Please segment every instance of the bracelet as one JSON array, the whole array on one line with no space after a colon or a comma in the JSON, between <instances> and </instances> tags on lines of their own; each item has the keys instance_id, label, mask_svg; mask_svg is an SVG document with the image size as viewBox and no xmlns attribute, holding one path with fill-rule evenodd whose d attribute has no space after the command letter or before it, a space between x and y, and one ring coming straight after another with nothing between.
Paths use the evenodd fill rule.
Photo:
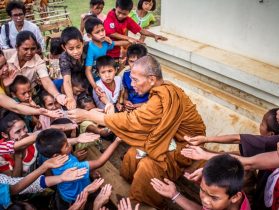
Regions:
<instances>
[{"instance_id":1,"label":"bracelet","mask_svg":"<svg viewBox=\"0 0 279 210\"><path fill-rule=\"evenodd\" d=\"M175 203L175 201L181 193L179 191L177 194L172 197L172 202Z\"/></svg>"}]
</instances>

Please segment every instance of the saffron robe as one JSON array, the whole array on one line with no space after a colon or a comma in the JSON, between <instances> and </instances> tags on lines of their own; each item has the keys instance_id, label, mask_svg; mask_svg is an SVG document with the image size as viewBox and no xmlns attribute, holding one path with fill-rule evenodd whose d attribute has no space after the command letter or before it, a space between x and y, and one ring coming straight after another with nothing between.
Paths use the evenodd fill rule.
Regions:
<instances>
[{"instance_id":1,"label":"saffron robe","mask_svg":"<svg viewBox=\"0 0 279 210\"><path fill-rule=\"evenodd\" d=\"M205 126L201 117L197 111L196 107L182 89L169 82L163 84L151 89L148 102L132 112L123 112L105 116L105 123L107 127L125 142L131 146L123 160L120 172L122 176L132 183L130 193L130 198L147 204L157 208L161 208L163 203L163 199L152 187L150 183L150 179L155 177L161 179L165 177L174 181L181 176L182 172L181 168L191 165L192 161L186 158L180 154L181 149L188 144L183 137L186 135L190 136L205 135ZM136 159L136 149L140 149L146 152L147 156L141 159ZM177 145L175 151L168 151L170 143L173 138Z\"/></svg>"}]
</instances>

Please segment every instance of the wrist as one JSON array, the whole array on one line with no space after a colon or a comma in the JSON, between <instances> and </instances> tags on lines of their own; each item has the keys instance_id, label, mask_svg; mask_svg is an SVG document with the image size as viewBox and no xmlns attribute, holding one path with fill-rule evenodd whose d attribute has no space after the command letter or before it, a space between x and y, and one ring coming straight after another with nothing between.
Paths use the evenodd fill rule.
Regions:
<instances>
[{"instance_id":1,"label":"wrist","mask_svg":"<svg viewBox=\"0 0 279 210\"><path fill-rule=\"evenodd\" d=\"M59 93L55 94L54 98L57 99L58 96L63 94L58 92Z\"/></svg>"},{"instance_id":2,"label":"wrist","mask_svg":"<svg viewBox=\"0 0 279 210\"><path fill-rule=\"evenodd\" d=\"M177 198L179 197L181 193L176 191L176 193L174 195L174 197L173 195L171 199L173 203L175 203Z\"/></svg>"}]
</instances>

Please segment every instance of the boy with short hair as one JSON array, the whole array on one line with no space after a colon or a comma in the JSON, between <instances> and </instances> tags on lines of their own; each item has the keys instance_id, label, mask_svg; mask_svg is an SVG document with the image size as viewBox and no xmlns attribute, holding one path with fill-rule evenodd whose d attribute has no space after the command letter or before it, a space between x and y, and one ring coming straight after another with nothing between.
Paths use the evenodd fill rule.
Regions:
<instances>
[{"instance_id":1,"label":"boy with short hair","mask_svg":"<svg viewBox=\"0 0 279 210\"><path fill-rule=\"evenodd\" d=\"M96 64L96 68L99 75L101 79L96 82L96 85L99 86L104 93L100 98L94 89L93 92L93 98L96 104L97 108L104 109L107 103L109 102L115 105L119 112L120 111L122 110L122 103L119 101L122 89L122 80L120 76L115 76L116 74L115 61L112 57L108 56L102 56L97 59Z\"/></svg>"},{"instance_id":2,"label":"boy with short hair","mask_svg":"<svg viewBox=\"0 0 279 210\"><path fill-rule=\"evenodd\" d=\"M63 85L67 98L67 102L66 106L68 109L72 109L76 108L76 101L73 94L71 79L73 73L77 73L78 72L83 73L83 69L85 56L83 53L83 47L84 45L82 36L80 32L77 28L73 27L67 27L62 31L61 38L61 44L64 51L61 55L59 59L59 64L61 72L63 79Z\"/></svg>"},{"instance_id":3,"label":"boy with short hair","mask_svg":"<svg viewBox=\"0 0 279 210\"><path fill-rule=\"evenodd\" d=\"M181 207L186 210L205 210L209 209L214 210L249 210L251 209L247 198L245 194L242 190L243 185L244 181L244 169L240 161L233 157L227 154L226 154L216 156L208 161L203 169L202 174L202 178L200 186L200 195L202 206L195 203L183 196L177 191L174 183L169 180L165 178L163 182L155 178L151 180L151 184L156 192L164 196L172 199L172 201L177 203Z\"/></svg>"},{"instance_id":4,"label":"boy with short hair","mask_svg":"<svg viewBox=\"0 0 279 210\"><path fill-rule=\"evenodd\" d=\"M142 29L134 20L129 17L129 14L133 7L133 1L131 0L117 0L116 3L116 7L109 12L105 21L104 22L104 27L107 35L114 40L125 40L130 42L131 43L136 43L140 42L140 41L131 37L127 36L127 31L131 31L135 34L139 33L146 36L153 37L156 41L159 40L166 40L168 39L164 37L153 33L145 29ZM120 57L120 47L115 46L112 50L108 51L108 55L109 55L115 59L119 59Z\"/></svg>"},{"instance_id":5,"label":"boy with short hair","mask_svg":"<svg viewBox=\"0 0 279 210\"><path fill-rule=\"evenodd\" d=\"M22 75L17 75L14 80L10 86L10 92L12 96L16 101L21 103L35 108L39 108L39 106L34 102L32 98L32 94L31 83L28 78ZM38 129L42 128L41 127L41 125L37 117L29 115L28 117L27 115L23 117L30 133L35 126Z\"/></svg>"},{"instance_id":6,"label":"boy with short hair","mask_svg":"<svg viewBox=\"0 0 279 210\"><path fill-rule=\"evenodd\" d=\"M127 60L130 68L124 72L122 82L123 82L124 92L124 101L123 99L125 110L127 111L131 111L139 107L148 100L149 93L142 95L137 94L131 84L131 80L130 76L132 67L134 62L140 58L146 55L147 55L147 51L146 47L140 44L133 44L128 47L127 52Z\"/></svg>"},{"instance_id":7,"label":"boy with short hair","mask_svg":"<svg viewBox=\"0 0 279 210\"><path fill-rule=\"evenodd\" d=\"M105 151L100 157L99 159L87 161L79 162L77 158L71 154L71 147L68 143L65 133L56 129L48 129L43 131L37 136L36 143L37 148L39 152L44 156L48 158L54 157L58 155L66 154L70 156L68 160L63 166L52 170L53 175L59 175L69 168L75 167L80 168L87 168L88 170L83 179L73 182L69 182L58 184L57 188L61 197L65 202L69 204L74 202L79 194L81 193L84 188L90 184L90 180L89 176L90 170L96 169L102 166L109 158L120 142L120 139L115 140Z\"/></svg>"},{"instance_id":8,"label":"boy with short hair","mask_svg":"<svg viewBox=\"0 0 279 210\"><path fill-rule=\"evenodd\" d=\"M115 45L116 46L120 46L127 45L130 43L127 41L111 41L106 35L103 23L100 19L93 17L90 18L85 21L85 26L86 32L88 36L91 40L88 44L88 48L87 53L85 65L85 73L87 78L89 82L92 87L97 93L99 96L101 93L101 89L97 86L95 81L94 80L92 73L94 74L96 72L92 72L92 68L95 68L95 64L96 60L98 57L106 55L108 51L113 49ZM94 78L97 79L99 78Z\"/></svg>"}]
</instances>

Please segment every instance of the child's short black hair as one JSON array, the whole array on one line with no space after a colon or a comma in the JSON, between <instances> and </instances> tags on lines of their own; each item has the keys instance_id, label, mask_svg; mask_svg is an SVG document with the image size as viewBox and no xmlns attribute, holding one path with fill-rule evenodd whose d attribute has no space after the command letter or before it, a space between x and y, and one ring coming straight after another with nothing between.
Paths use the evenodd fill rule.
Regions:
<instances>
[{"instance_id":1,"label":"child's short black hair","mask_svg":"<svg viewBox=\"0 0 279 210\"><path fill-rule=\"evenodd\" d=\"M40 132L37 137L36 140L36 148L37 148L39 153L48 158L50 158L54 156L56 154L61 154L61 150L65 143L67 143L67 138L64 132L57 129L56 129L50 128L52 129L47 129Z\"/></svg>"},{"instance_id":2,"label":"child's short black hair","mask_svg":"<svg viewBox=\"0 0 279 210\"><path fill-rule=\"evenodd\" d=\"M9 16L11 17L12 16L11 12L12 14L12 10L16 9L20 9L22 10L24 15L26 14L26 9L24 3L21 1L16 0L12 0L11 2L10 0L6 7L6 11Z\"/></svg>"},{"instance_id":3,"label":"child's short black hair","mask_svg":"<svg viewBox=\"0 0 279 210\"><path fill-rule=\"evenodd\" d=\"M84 109L85 106L83 105L86 103L90 103L88 102L94 103L94 102L91 96L86 92L82 92L82 93L78 95L77 100L77 107L83 109Z\"/></svg>"},{"instance_id":4,"label":"child's short black hair","mask_svg":"<svg viewBox=\"0 0 279 210\"><path fill-rule=\"evenodd\" d=\"M3 51L0 47L0 55L4 55Z\"/></svg>"},{"instance_id":5,"label":"child's short black hair","mask_svg":"<svg viewBox=\"0 0 279 210\"><path fill-rule=\"evenodd\" d=\"M16 93L17 89L17 87L18 85L31 84L31 83L28 78L22 75L17 75L12 83L9 88L11 93Z\"/></svg>"},{"instance_id":6,"label":"child's short black hair","mask_svg":"<svg viewBox=\"0 0 279 210\"><path fill-rule=\"evenodd\" d=\"M61 46L61 42L60 38L51 38L50 43L50 53L53 55L58 55L62 54L63 50L63 48Z\"/></svg>"},{"instance_id":7,"label":"child's short black hair","mask_svg":"<svg viewBox=\"0 0 279 210\"><path fill-rule=\"evenodd\" d=\"M13 112L6 110L0 115L2 115L0 121L0 133L3 133L1 132L8 134L13 125L18 121L23 120L19 115Z\"/></svg>"},{"instance_id":8,"label":"child's short black hair","mask_svg":"<svg viewBox=\"0 0 279 210\"><path fill-rule=\"evenodd\" d=\"M92 7L96 5L104 5L105 4L104 0L90 0L90 6Z\"/></svg>"},{"instance_id":9,"label":"child's short black hair","mask_svg":"<svg viewBox=\"0 0 279 210\"><path fill-rule=\"evenodd\" d=\"M279 109L279 108L275 108L270 110L265 114L266 117L267 131L272 132L274 132L274 135L278 135L279 133L279 124L276 117L277 113L277 112Z\"/></svg>"},{"instance_id":10,"label":"child's short black hair","mask_svg":"<svg viewBox=\"0 0 279 210\"><path fill-rule=\"evenodd\" d=\"M79 41L83 42L83 38L81 33L76 27L70 26L71 27L66 27L62 32L60 40L61 41L61 45L65 46L66 45L68 41L73 40L81 40Z\"/></svg>"},{"instance_id":11,"label":"child's short black hair","mask_svg":"<svg viewBox=\"0 0 279 210\"><path fill-rule=\"evenodd\" d=\"M71 81L72 87L75 87L80 86L87 90L89 87L89 83L87 79L85 79L85 75L83 73L77 72L73 72L75 73L72 73L71 77Z\"/></svg>"},{"instance_id":12,"label":"child's short black hair","mask_svg":"<svg viewBox=\"0 0 279 210\"><path fill-rule=\"evenodd\" d=\"M140 58L147 55L147 49L144 45L140 44L133 44L129 46L127 50L127 58L133 57L136 56L138 58Z\"/></svg>"},{"instance_id":13,"label":"child's short black hair","mask_svg":"<svg viewBox=\"0 0 279 210\"><path fill-rule=\"evenodd\" d=\"M91 16L93 17L89 17L85 22L85 29L86 33L91 34L95 27L99 25L103 25L103 22L99 19L97 17Z\"/></svg>"},{"instance_id":14,"label":"child's short black hair","mask_svg":"<svg viewBox=\"0 0 279 210\"><path fill-rule=\"evenodd\" d=\"M203 177L206 184L206 185L211 186L213 185L221 188L225 188L226 189L226 193L230 197L231 197L237 193L242 191L243 184L244 178L244 169L240 161L233 157L228 154L222 154L224 155L219 155L212 158L206 163L204 168L203 169Z\"/></svg>"},{"instance_id":15,"label":"child's short black hair","mask_svg":"<svg viewBox=\"0 0 279 210\"><path fill-rule=\"evenodd\" d=\"M131 11L133 7L133 1L131 0L116 0L116 8L118 7L122 10Z\"/></svg>"},{"instance_id":16,"label":"child's short black hair","mask_svg":"<svg viewBox=\"0 0 279 210\"><path fill-rule=\"evenodd\" d=\"M57 118L59 119L55 119L51 124L51 125L55 125L68 124L73 124L73 123L70 119L66 118ZM64 131L65 134L67 138L71 138L71 136L72 130L67 130L69 131Z\"/></svg>"},{"instance_id":17,"label":"child's short black hair","mask_svg":"<svg viewBox=\"0 0 279 210\"><path fill-rule=\"evenodd\" d=\"M142 6L145 1L149 2L153 2L153 7L152 5L151 11L154 11L156 8L156 0L139 0L137 8L138 10L142 10L143 9Z\"/></svg>"},{"instance_id":18,"label":"child's short black hair","mask_svg":"<svg viewBox=\"0 0 279 210\"><path fill-rule=\"evenodd\" d=\"M100 68L106 66L111 66L115 68L116 68L116 64L114 59L110 56L107 55L103 56L99 56L101 57L97 58L96 63L96 68L99 73Z\"/></svg>"}]
</instances>

